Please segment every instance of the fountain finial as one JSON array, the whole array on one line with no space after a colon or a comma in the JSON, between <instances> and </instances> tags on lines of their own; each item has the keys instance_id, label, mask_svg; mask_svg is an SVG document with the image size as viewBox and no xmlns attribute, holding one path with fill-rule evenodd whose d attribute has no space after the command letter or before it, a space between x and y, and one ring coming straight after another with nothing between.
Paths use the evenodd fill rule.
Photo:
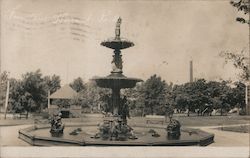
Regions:
<instances>
[{"instance_id":1,"label":"fountain finial","mask_svg":"<svg viewBox=\"0 0 250 158\"><path fill-rule=\"evenodd\" d=\"M120 39L120 26L122 21L123 20L119 17L116 23L115 36L116 34L115 39Z\"/></svg>"}]
</instances>

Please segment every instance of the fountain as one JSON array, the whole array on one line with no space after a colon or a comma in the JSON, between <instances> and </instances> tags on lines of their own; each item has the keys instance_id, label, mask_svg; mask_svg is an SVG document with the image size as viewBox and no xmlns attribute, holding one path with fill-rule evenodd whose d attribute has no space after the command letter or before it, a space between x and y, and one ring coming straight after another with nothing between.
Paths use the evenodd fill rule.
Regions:
<instances>
[{"instance_id":1,"label":"fountain","mask_svg":"<svg viewBox=\"0 0 250 158\"><path fill-rule=\"evenodd\" d=\"M85 146L92 145L96 146L101 145L114 146L179 146L196 145L205 146L213 142L214 135L198 129L182 128L180 122L171 118L170 117L170 122L166 127L160 126L142 124L142 125L137 124L129 125L127 118L129 115L129 111L126 96L121 99L120 90L126 88L131 88L135 87L137 82L141 82L141 79L133 78L129 78L123 75L123 66L121 50L134 46L134 43L120 37L121 17L116 22L115 37L101 43L101 45L114 50L111 74L105 77L97 77L92 79L100 88L108 88L112 90L112 94L111 98L112 102L109 106L111 115L104 118L102 124L90 124L86 123L77 125L63 125L60 119L55 117L55 121L59 120L59 124L51 123L51 127L46 125L36 125L19 131L19 138L33 145L46 146L59 145L63 146L67 145L75 145Z\"/></svg>"},{"instance_id":2,"label":"fountain","mask_svg":"<svg viewBox=\"0 0 250 158\"><path fill-rule=\"evenodd\" d=\"M107 133L109 133L109 138L110 136L112 140L113 135L115 135L115 140L127 140L128 137L135 138L135 137L132 133L132 129L129 125L128 127L127 123L128 107L126 97L122 99L120 97L120 90L123 88L131 88L135 87L136 83L142 81L141 79L129 78L124 75L122 70L123 66L122 56L121 53L121 49L125 49L134 46L134 43L120 37L120 33L121 17L117 20L115 32L115 37L101 43L101 45L114 50L114 53L112 62L112 69L111 74L106 77L98 78L93 79L99 87L105 88L109 88L112 90L112 94L111 101L112 99L111 108L111 112L113 118L109 119L109 123L104 123L102 126L99 134L105 138L107 137ZM107 130L103 130L104 127Z\"/></svg>"}]
</instances>

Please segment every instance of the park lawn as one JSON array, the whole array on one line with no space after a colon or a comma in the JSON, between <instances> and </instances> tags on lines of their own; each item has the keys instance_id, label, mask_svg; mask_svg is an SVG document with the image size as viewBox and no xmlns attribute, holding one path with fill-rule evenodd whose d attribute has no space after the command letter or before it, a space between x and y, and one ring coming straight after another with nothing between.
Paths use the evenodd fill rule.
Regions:
<instances>
[{"instance_id":1,"label":"park lawn","mask_svg":"<svg viewBox=\"0 0 250 158\"><path fill-rule=\"evenodd\" d=\"M238 132L241 133L249 133L250 127L250 125L241 125L239 126L225 127L216 128L216 129L224 131Z\"/></svg>"},{"instance_id":2,"label":"park lawn","mask_svg":"<svg viewBox=\"0 0 250 158\"><path fill-rule=\"evenodd\" d=\"M184 126L214 126L227 125L244 124L249 124L250 122L250 116L238 116L235 115L231 116L198 116L186 117L188 116L182 117L174 117L174 119L176 119L180 121L183 127Z\"/></svg>"},{"instance_id":3,"label":"park lawn","mask_svg":"<svg viewBox=\"0 0 250 158\"><path fill-rule=\"evenodd\" d=\"M176 116L174 115L173 119L180 121L181 125L184 126L196 127L205 126L217 126L226 125L245 124L250 124L250 116L189 116L191 117L183 116ZM134 117L128 120L133 124L146 124L146 118L144 117ZM169 121L164 124L168 124Z\"/></svg>"},{"instance_id":4,"label":"park lawn","mask_svg":"<svg viewBox=\"0 0 250 158\"><path fill-rule=\"evenodd\" d=\"M239 116L235 115L231 116L189 116L191 117L183 116L176 116L174 115L173 119L175 119L179 120L182 126L198 127L203 126L217 126L226 125L245 124L250 124L250 116ZM70 123L101 123L103 118L101 116L93 116L90 114L86 114L88 115L85 115L81 118L75 118L63 119L63 122L67 124ZM48 119L43 119L40 117L33 117L35 118L23 119L19 120L19 119L15 120L8 118L10 119L4 120L2 117L0 120L0 126L16 125L25 124L32 124L34 123L34 119L38 119L42 121L40 122L46 122L44 121ZM130 125L146 125L146 118L144 117L131 117L128 121ZM163 125L165 126L168 124L169 120Z\"/></svg>"},{"instance_id":5,"label":"park lawn","mask_svg":"<svg viewBox=\"0 0 250 158\"><path fill-rule=\"evenodd\" d=\"M34 123L34 120L32 119L18 119L6 118L8 119L1 118L0 121L0 126L15 126L19 125L32 124Z\"/></svg>"}]
</instances>

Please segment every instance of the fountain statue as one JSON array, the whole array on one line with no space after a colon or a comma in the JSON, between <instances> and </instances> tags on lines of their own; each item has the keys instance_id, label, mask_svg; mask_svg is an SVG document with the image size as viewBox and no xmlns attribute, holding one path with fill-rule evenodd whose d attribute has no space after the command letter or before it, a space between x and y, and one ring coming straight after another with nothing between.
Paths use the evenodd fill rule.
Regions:
<instances>
[{"instance_id":1,"label":"fountain statue","mask_svg":"<svg viewBox=\"0 0 250 158\"><path fill-rule=\"evenodd\" d=\"M170 123L168 125L166 129L167 133L168 139L172 140L179 139L179 138L181 134L181 133L180 129L181 125L179 121L174 119L170 119Z\"/></svg>"},{"instance_id":2,"label":"fountain statue","mask_svg":"<svg viewBox=\"0 0 250 158\"><path fill-rule=\"evenodd\" d=\"M64 125L61 120L62 113L61 115L60 111L59 113L55 113L51 119L50 118L51 127L50 132L52 136L59 136L63 134L64 126Z\"/></svg>"},{"instance_id":3,"label":"fountain statue","mask_svg":"<svg viewBox=\"0 0 250 158\"><path fill-rule=\"evenodd\" d=\"M115 39L119 40L120 38L120 26L122 21L123 20L119 17L116 24L115 34L115 36L116 34Z\"/></svg>"}]
</instances>

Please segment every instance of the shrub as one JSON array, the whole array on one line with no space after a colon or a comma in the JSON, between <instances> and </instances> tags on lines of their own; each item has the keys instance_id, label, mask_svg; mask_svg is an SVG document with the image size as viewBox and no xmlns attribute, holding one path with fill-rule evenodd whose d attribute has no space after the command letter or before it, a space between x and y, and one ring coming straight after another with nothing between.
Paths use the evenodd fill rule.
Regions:
<instances>
[{"instance_id":1,"label":"shrub","mask_svg":"<svg viewBox=\"0 0 250 158\"><path fill-rule=\"evenodd\" d=\"M246 115L246 110L244 109L240 109L239 114L240 115Z\"/></svg>"}]
</instances>

